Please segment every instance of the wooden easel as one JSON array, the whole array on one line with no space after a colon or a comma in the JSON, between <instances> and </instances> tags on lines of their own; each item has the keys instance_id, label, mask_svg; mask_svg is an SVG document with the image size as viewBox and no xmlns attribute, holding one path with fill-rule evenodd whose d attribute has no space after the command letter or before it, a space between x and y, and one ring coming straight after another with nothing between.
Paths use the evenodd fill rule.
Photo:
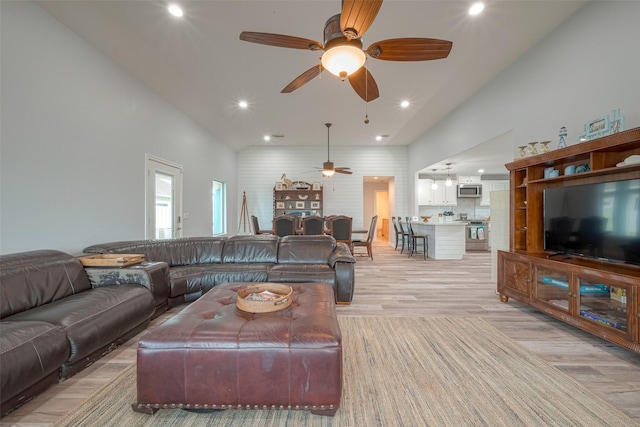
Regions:
<instances>
[{"instance_id":1,"label":"wooden easel","mask_svg":"<svg viewBox=\"0 0 640 427\"><path fill-rule=\"evenodd\" d=\"M250 225L246 197L246 192L243 192L243 198L240 217L238 229L237 234L251 234L251 227ZM242 233L239 231L242 227Z\"/></svg>"}]
</instances>

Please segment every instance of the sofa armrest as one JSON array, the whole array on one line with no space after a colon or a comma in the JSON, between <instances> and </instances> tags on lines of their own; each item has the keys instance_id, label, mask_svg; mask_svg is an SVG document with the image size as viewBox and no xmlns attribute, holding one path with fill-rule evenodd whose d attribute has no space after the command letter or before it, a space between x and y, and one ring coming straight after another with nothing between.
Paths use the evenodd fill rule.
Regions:
<instances>
[{"instance_id":1,"label":"sofa armrest","mask_svg":"<svg viewBox=\"0 0 640 427\"><path fill-rule=\"evenodd\" d=\"M352 254L347 244L343 242L338 242L334 250L329 257L328 264L333 268L335 268L336 263L340 262L345 263L355 263L356 261L355 257Z\"/></svg>"},{"instance_id":2,"label":"sofa armrest","mask_svg":"<svg viewBox=\"0 0 640 427\"><path fill-rule=\"evenodd\" d=\"M163 262L143 262L141 264L118 268L110 267L86 267L85 271L91 283L92 288L96 288L121 284L135 284L143 286L149 290L154 297L156 303L156 307L165 306L169 295L169 268L167 264Z\"/></svg>"}]
</instances>

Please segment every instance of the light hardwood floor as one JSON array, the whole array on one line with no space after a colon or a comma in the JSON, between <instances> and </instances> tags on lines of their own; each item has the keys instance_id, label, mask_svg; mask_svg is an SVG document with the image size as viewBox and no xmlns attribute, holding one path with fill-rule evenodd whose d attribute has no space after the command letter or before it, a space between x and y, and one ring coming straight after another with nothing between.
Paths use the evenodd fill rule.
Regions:
<instances>
[{"instance_id":1,"label":"light hardwood floor","mask_svg":"<svg viewBox=\"0 0 640 427\"><path fill-rule=\"evenodd\" d=\"M482 317L511 338L572 377L592 392L640 422L640 356L556 320L514 300L507 303L500 302L491 279L491 258L489 252L470 252L460 261L437 261L416 256L410 259L387 245L386 241L377 241L374 247L374 261L359 255L356 267L356 289L352 305L336 307L340 316L363 316ZM133 339L75 376L50 388L40 396L0 420L0 425L31 426L47 426L54 422L112 379L126 367L135 362L137 339ZM155 327L183 308L176 307L154 320L150 327Z\"/></svg>"}]
</instances>

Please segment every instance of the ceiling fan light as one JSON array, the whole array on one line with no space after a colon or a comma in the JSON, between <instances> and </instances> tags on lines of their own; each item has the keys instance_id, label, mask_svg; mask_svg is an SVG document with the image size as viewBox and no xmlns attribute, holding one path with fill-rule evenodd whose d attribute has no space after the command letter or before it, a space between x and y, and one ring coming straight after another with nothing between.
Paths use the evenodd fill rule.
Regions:
<instances>
[{"instance_id":1,"label":"ceiling fan light","mask_svg":"<svg viewBox=\"0 0 640 427\"><path fill-rule=\"evenodd\" d=\"M328 161L323 163L322 175L326 177L331 177L335 172L335 170L333 162Z\"/></svg>"},{"instance_id":2,"label":"ceiling fan light","mask_svg":"<svg viewBox=\"0 0 640 427\"><path fill-rule=\"evenodd\" d=\"M364 64L366 60L366 56L363 50L354 46L346 45L334 47L328 50L322 55L321 62L323 67L333 74L340 77L344 80L344 78L352 74L361 68Z\"/></svg>"}]
</instances>

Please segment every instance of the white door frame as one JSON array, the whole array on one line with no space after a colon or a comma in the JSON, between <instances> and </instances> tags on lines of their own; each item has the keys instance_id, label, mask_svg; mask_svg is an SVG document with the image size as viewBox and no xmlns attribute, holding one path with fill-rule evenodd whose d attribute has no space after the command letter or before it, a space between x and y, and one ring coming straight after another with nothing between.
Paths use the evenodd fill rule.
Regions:
<instances>
[{"instance_id":1,"label":"white door frame","mask_svg":"<svg viewBox=\"0 0 640 427\"><path fill-rule=\"evenodd\" d=\"M182 237L183 219L182 205L183 185L183 169L182 165L145 153L145 239L155 239L155 214L156 210L155 177L156 172L160 172L174 177L174 190L173 199L174 203L173 210L174 215L173 220L174 238Z\"/></svg>"}]
</instances>

